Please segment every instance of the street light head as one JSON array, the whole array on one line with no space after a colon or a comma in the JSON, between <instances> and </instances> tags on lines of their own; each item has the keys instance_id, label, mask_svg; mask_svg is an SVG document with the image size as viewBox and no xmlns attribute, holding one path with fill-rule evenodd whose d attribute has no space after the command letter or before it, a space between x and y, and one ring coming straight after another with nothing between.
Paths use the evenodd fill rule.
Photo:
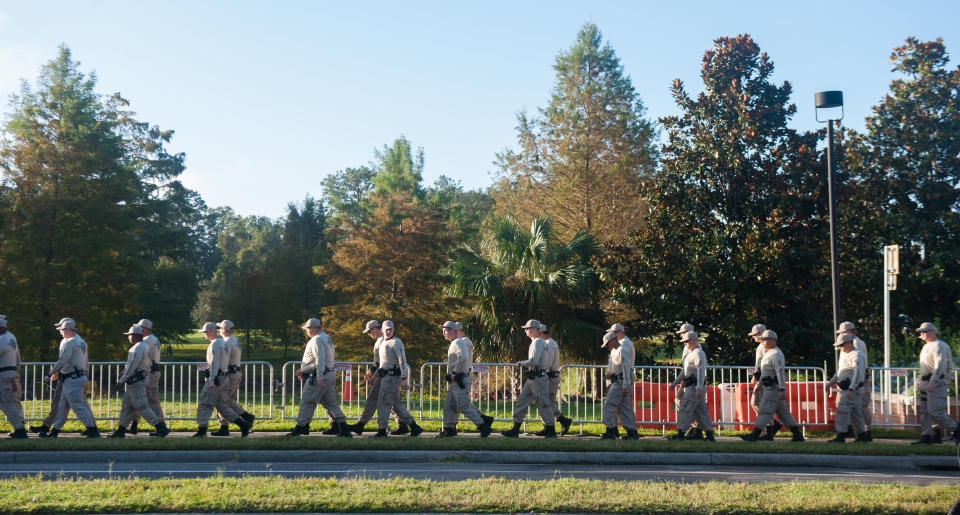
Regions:
<instances>
[{"instance_id":1,"label":"street light head","mask_svg":"<svg viewBox=\"0 0 960 515\"><path fill-rule=\"evenodd\" d=\"M816 117L818 122L823 122L831 120L839 120L843 118L843 95L842 91L824 91L815 94L815 101ZM820 120L820 109L835 109L839 107L839 117L828 116L826 119Z\"/></svg>"}]
</instances>

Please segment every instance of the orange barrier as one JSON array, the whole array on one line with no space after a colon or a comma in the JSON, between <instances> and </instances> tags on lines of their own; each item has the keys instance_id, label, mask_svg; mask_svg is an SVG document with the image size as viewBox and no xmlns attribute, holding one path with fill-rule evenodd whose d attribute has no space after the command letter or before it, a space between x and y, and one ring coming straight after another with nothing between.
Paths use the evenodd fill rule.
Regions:
<instances>
[{"instance_id":1,"label":"orange barrier","mask_svg":"<svg viewBox=\"0 0 960 515\"><path fill-rule=\"evenodd\" d=\"M675 390L666 383L658 383L636 382L635 387L635 408L636 418L639 427L650 428L663 428L665 423L652 423L652 421L665 421L667 426L675 425L677 412L675 404ZM707 386L706 394L709 413L712 421L719 421L720 407L720 390L715 386Z\"/></svg>"},{"instance_id":2,"label":"orange barrier","mask_svg":"<svg viewBox=\"0 0 960 515\"><path fill-rule=\"evenodd\" d=\"M833 394L828 397L823 389L823 382L788 382L786 390L787 398L791 413L799 424L805 424L807 429L820 430L832 430L836 406ZM754 388L748 383L741 383L736 385L735 391L736 405L736 422L743 422L737 425L737 430L752 430L757 415L749 403ZM824 416L823 405L827 402L827 412Z\"/></svg>"}]
</instances>

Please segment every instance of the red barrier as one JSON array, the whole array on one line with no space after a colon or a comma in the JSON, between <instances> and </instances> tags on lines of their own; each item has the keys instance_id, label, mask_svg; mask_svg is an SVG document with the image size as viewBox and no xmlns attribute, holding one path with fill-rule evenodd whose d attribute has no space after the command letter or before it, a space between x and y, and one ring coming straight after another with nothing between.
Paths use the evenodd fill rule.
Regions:
<instances>
[{"instance_id":1,"label":"red barrier","mask_svg":"<svg viewBox=\"0 0 960 515\"><path fill-rule=\"evenodd\" d=\"M648 423L651 421L666 421L668 426L676 424L675 391L668 383L656 383L636 382L635 387L635 412L639 427L652 428L663 428L663 423ZM709 413L712 421L719 420L720 392L716 386L707 386L706 393ZM639 423L646 420L647 423Z\"/></svg>"},{"instance_id":2,"label":"red barrier","mask_svg":"<svg viewBox=\"0 0 960 515\"><path fill-rule=\"evenodd\" d=\"M786 392L791 413L800 424L806 423L806 429L823 430L832 429L836 405L832 394L828 398L821 382L788 382ZM756 414L750 404L750 398L754 388L748 383L736 384L735 392L736 406L736 422L744 422L737 425L738 430L752 430L756 418ZM827 411L826 420L824 419L823 406L826 401Z\"/></svg>"}]
</instances>

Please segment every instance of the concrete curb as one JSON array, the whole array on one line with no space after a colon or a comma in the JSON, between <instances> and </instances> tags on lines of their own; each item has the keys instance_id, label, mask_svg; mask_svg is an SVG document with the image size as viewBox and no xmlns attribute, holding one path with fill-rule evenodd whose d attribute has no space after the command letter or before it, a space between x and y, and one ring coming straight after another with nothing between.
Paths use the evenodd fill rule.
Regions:
<instances>
[{"instance_id":1,"label":"concrete curb","mask_svg":"<svg viewBox=\"0 0 960 515\"><path fill-rule=\"evenodd\" d=\"M222 462L315 463L387 462L424 463L446 460L466 460L476 463L525 464L664 465L812 467L850 469L882 469L917 470L924 469L959 470L957 458L950 456L871 456L796 454L628 452L549 452L527 451L347 451L329 450L295 451L225 450L219 451L27 451L0 453L0 464L59 463L151 463L203 461L210 463Z\"/></svg>"}]
</instances>

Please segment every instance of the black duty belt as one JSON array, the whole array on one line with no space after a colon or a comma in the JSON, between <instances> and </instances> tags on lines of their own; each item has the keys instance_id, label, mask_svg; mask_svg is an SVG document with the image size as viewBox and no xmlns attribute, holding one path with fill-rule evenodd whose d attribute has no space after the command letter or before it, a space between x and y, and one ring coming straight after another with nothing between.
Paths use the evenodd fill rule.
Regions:
<instances>
[{"instance_id":1,"label":"black duty belt","mask_svg":"<svg viewBox=\"0 0 960 515\"><path fill-rule=\"evenodd\" d=\"M162 370L161 369L160 365L156 363L152 363L150 367L150 371L153 372L159 372Z\"/></svg>"},{"instance_id":2,"label":"black duty belt","mask_svg":"<svg viewBox=\"0 0 960 515\"><path fill-rule=\"evenodd\" d=\"M236 365L231 365L229 366L228 367L227 374L234 374L240 371L240 366Z\"/></svg>"},{"instance_id":3,"label":"black duty belt","mask_svg":"<svg viewBox=\"0 0 960 515\"><path fill-rule=\"evenodd\" d=\"M762 377L761 378L761 384L764 386L774 386L778 385L778 379L775 377L768 376L764 376Z\"/></svg>"},{"instance_id":4,"label":"black duty belt","mask_svg":"<svg viewBox=\"0 0 960 515\"><path fill-rule=\"evenodd\" d=\"M621 381L624 377L622 373L611 373L613 374L608 374L608 378L613 382L617 382Z\"/></svg>"},{"instance_id":5,"label":"black duty belt","mask_svg":"<svg viewBox=\"0 0 960 515\"><path fill-rule=\"evenodd\" d=\"M8 371L14 371L18 369L18 367L16 366L10 366L6 367L0 367L0 373Z\"/></svg>"},{"instance_id":6,"label":"black duty belt","mask_svg":"<svg viewBox=\"0 0 960 515\"><path fill-rule=\"evenodd\" d=\"M539 377L543 377L546 373L545 369L539 368L527 368L523 370L527 379L535 379Z\"/></svg>"},{"instance_id":7,"label":"black duty belt","mask_svg":"<svg viewBox=\"0 0 960 515\"><path fill-rule=\"evenodd\" d=\"M381 377L385 377L389 375L392 376L401 376L401 371L399 367L395 367L391 369L387 369L381 368L376 371Z\"/></svg>"},{"instance_id":8,"label":"black duty belt","mask_svg":"<svg viewBox=\"0 0 960 515\"><path fill-rule=\"evenodd\" d=\"M550 378L556 378L560 377L560 371L549 371L548 373L547 371L547 376Z\"/></svg>"},{"instance_id":9,"label":"black duty belt","mask_svg":"<svg viewBox=\"0 0 960 515\"><path fill-rule=\"evenodd\" d=\"M683 387L688 387L696 385L698 379L694 376L688 376L683 378L682 383Z\"/></svg>"},{"instance_id":10,"label":"black duty belt","mask_svg":"<svg viewBox=\"0 0 960 515\"><path fill-rule=\"evenodd\" d=\"M77 377L82 377L86 375L85 371L81 370L75 370L75 371L65 374L61 374L61 379L67 379Z\"/></svg>"},{"instance_id":11,"label":"black duty belt","mask_svg":"<svg viewBox=\"0 0 960 515\"><path fill-rule=\"evenodd\" d=\"M134 374L125 381L128 384L132 385L144 380L147 376L147 372L139 368Z\"/></svg>"},{"instance_id":12,"label":"black duty belt","mask_svg":"<svg viewBox=\"0 0 960 515\"><path fill-rule=\"evenodd\" d=\"M929 381L932 377L932 373L930 373L921 376L921 380L925 381Z\"/></svg>"},{"instance_id":13,"label":"black duty belt","mask_svg":"<svg viewBox=\"0 0 960 515\"><path fill-rule=\"evenodd\" d=\"M209 369L202 371L202 373L206 378L210 378L211 374ZM221 370L217 372L216 376L220 376L224 375L224 374L222 370Z\"/></svg>"}]
</instances>

